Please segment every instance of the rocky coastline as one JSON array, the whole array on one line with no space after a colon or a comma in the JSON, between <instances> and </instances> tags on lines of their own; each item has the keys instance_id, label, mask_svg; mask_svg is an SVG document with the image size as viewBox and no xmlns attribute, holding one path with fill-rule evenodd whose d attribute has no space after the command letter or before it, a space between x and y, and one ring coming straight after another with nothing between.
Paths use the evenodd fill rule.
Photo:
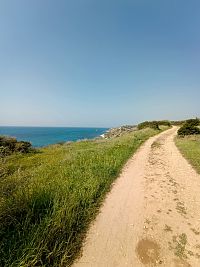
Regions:
<instances>
[{"instance_id":1,"label":"rocky coastline","mask_svg":"<svg viewBox=\"0 0 200 267\"><path fill-rule=\"evenodd\" d=\"M122 136L124 134L135 131L136 129L137 131L137 126L133 125L125 125L123 126L118 127L114 128L111 128L105 133L100 136L103 138L108 139Z\"/></svg>"}]
</instances>

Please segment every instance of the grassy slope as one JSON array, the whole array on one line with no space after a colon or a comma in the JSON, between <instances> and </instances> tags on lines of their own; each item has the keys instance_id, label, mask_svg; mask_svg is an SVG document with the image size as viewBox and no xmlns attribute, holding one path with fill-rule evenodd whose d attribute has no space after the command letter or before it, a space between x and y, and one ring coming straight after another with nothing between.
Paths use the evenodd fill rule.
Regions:
<instances>
[{"instance_id":1,"label":"grassy slope","mask_svg":"<svg viewBox=\"0 0 200 267\"><path fill-rule=\"evenodd\" d=\"M188 136L190 137L186 137L182 138L178 137L176 139L176 143L181 152L188 160L194 167L198 172L199 174L200 172L200 136Z\"/></svg>"},{"instance_id":2,"label":"grassy slope","mask_svg":"<svg viewBox=\"0 0 200 267\"><path fill-rule=\"evenodd\" d=\"M122 167L127 160L145 140L159 132L151 129L145 129L117 138L111 140L107 140L76 142L68 145L57 145L41 149L39 153L24 155L13 155L1 161L0 170L0 260L0 266L69 266L79 250L83 236L90 222L94 217L105 194L109 190L112 183L119 173Z\"/></svg>"}]
</instances>

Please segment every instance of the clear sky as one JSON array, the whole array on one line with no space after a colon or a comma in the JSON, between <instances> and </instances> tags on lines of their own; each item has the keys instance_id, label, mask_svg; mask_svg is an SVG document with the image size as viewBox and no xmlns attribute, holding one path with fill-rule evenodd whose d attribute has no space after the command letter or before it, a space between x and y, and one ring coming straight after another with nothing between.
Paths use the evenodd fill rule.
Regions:
<instances>
[{"instance_id":1,"label":"clear sky","mask_svg":"<svg viewBox=\"0 0 200 267\"><path fill-rule=\"evenodd\" d=\"M189 0L95 0L0 0L0 125L76 126L89 126L110 127L125 124L134 124L143 120L162 119L182 119L195 116L200 116L200 0Z\"/></svg>"}]
</instances>

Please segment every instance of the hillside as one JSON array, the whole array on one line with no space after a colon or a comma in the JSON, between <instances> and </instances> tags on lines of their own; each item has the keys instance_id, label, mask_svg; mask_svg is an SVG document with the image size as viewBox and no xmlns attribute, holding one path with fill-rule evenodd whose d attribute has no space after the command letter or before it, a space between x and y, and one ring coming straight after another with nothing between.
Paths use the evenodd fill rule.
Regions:
<instances>
[{"instance_id":1,"label":"hillside","mask_svg":"<svg viewBox=\"0 0 200 267\"><path fill-rule=\"evenodd\" d=\"M1 157L0 202L0 266L10 267L19 266L68 266L72 261L78 252L81 246L82 240L90 222L94 218L98 211L101 202L126 161L137 149L143 142L161 131L147 128L142 130L127 133L118 138L102 139L87 141L75 142L68 144L51 146L32 152L26 154L22 153L14 153L5 157Z\"/></svg>"}]
</instances>

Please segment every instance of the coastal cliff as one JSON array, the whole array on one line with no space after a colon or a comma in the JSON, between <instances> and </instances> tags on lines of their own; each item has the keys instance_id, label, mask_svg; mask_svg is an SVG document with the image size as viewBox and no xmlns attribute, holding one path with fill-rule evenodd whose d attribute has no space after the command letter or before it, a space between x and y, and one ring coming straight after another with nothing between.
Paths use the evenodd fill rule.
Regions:
<instances>
[{"instance_id":1,"label":"coastal cliff","mask_svg":"<svg viewBox=\"0 0 200 267\"><path fill-rule=\"evenodd\" d=\"M113 128L111 128L104 134L100 136L106 139L108 139L122 136L123 134L132 132L137 130L137 126L133 125L124 125L124 126Z\"/></svg>"}]
</instances>

